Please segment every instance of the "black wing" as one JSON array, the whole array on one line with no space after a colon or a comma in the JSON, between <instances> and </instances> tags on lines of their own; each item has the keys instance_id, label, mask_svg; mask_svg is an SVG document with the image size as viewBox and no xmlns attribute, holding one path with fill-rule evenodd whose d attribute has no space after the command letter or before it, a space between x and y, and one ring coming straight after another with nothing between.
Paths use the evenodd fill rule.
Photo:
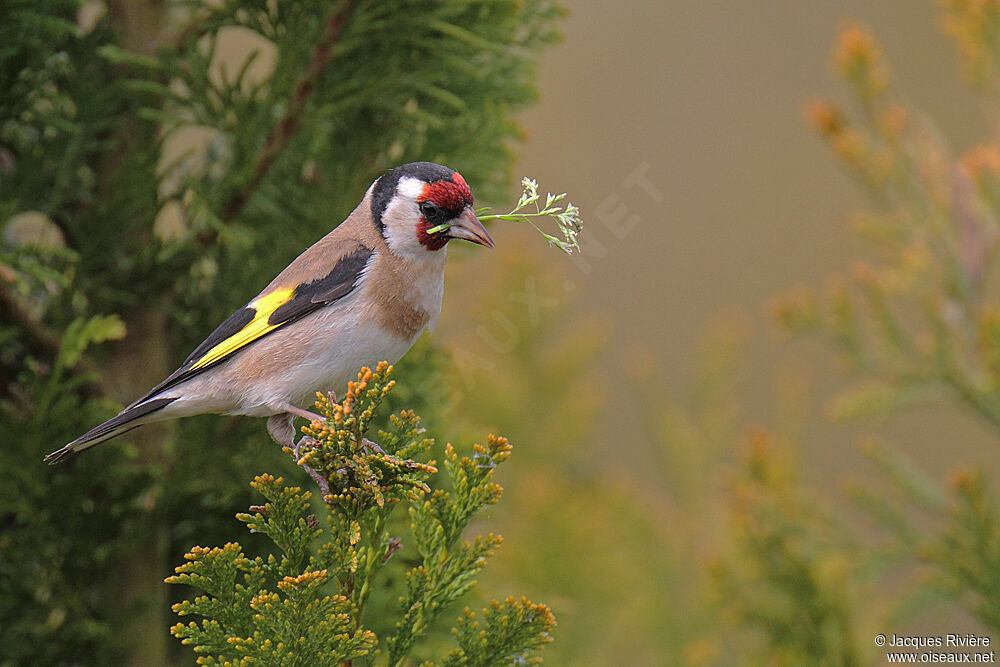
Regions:
<instances>
[{"instance_id":1,"label":"black wing","mask_svg":"<svg viewBox=\"0 0 1000 667\"><path fill-rule=\"evenodd\" d=\"M352 292L358 284L359 277L374 251L360 244L354 251L340 258L331 271L322 278L290 288L278 288L256 298L224 321L189 355L181 367L132 405L136 405L229 359L236 353L276 330L342 298Z\"/></svg>"}]
</instances>

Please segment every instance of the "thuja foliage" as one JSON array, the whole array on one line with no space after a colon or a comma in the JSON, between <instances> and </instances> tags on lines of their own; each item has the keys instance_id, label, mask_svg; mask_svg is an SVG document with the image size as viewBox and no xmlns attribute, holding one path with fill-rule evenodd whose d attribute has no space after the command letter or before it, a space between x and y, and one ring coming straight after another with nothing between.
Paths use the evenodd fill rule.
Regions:
<instances>
[{"instance_id":1,"label":"thuja foliage","mask_svg":"<svg viewBox=\"0 0 1000 667\"><path fill-rule=\"evenodd\" d=\"M159 584L172 561L194 540L228 539L231 529L218 510L248 501L242 482L263 464L278 472L293 470L253 420L193 419L167 426L145 427L55 470L39 464L40 456L100 422L168 374L201 339L300 252L342 220L381 171L411 160L435 160L462 171L482 202L494 198L508 186L518 128L513 115L536 98L537 54L555 39L560 7L546 0L475 2L460 0L320 0L312 2L249 0L4 0L0 6L0 452L6 477L0 505L0 644L19 662L83 661L164 664L169 639L162 630L169 610ZM429 353L406 360L415 387L441 361L431 347ZM417 390L415 408L433 409Z\"/></svg>"},{"instance_id":2,"label":"thuja foliage","mask_svg":"<svg viewBox=\"0 0 1000 667\"><path fill-rule=\"evenodd\" d=\"M468 592L502 538L491 534L464 541L461 533L481 508L498 502L503 489L492 480L496 467L510 456L512 448L505 438L490 435L485 446L475 444L471 456L460 456L449 444L444 453L445 487L432 490L429 483L438 470L434 461L422 462L432 445L412 410L392 415L373 441L367 438L378 418L380 405L394 386L391 366L382 362L374 371L363 368L342 401L321 394L315 406L326 419L302 428L306 435L295 453L318 479L324 511L312 514L311 493L271 475L258 475L251 485L266 501L236 516L251 532L265 534L275 547L273 554L249 556L237 542L214 548L194 547L167 582L193 587L199 595L173 606L180 617L196 616L200 620L177 623L170 631L198 654L198 664L330 665L360 659L373 664L405 665L417 643L449 605ZM444 665L524 664L538 660L531 652L549 642L555 619L546 607L523 598L494 602L479 615L466 609L454 630L457 647L441 657ZM381 638L365 626L365 608L381 574L391 559L412 558L393 629ZM409 510L409 538L393 534L392 514L401 504Z\"/></svg>"},{"instance_id":3,"label":"thuja foliage","mask_svg":"<svg viewBox=\"0 0 1000 667\"><path fill-rule=\"evenodd\" d=\"M939 537L931 542L926 557L938 566L944 588L964 604L987 626L995 630L1000 628L1000 576L996 575L1000 562L1000 533L997 529L1000 513L997 498L981 471L961 471L953 480L954 500L949 509L949 520Z\"/></svg>"},{"instance_id":4,"label":"thuja foliage","mask_svg":"<svg viewBox=\"0 0 1000 667\"><path fill-rule=\"evenodd\" d=\"M747 449L730 490L729 526L733 550L711 568L724 616L735 621L735 625L749 632L749 655L767 664L864 665L859 629L858 608L863 584L874 585L872 578L864 578L850 531L817 501L806 496L772 434L759 428L747 438Z\"/></svg>"},{"instance_id":5,"label":"thuja foliage","mask_svg":"<svg viewBox=\"0 0 1000 667\"><path fill-rule=\"evenodd\" d=\"M121 591L95 575L116 571L134 552L140 542L128 529L144 520L145 512L137 500L150 485L150 475L131 466L119 450L79 462L75 475L55 475L43 482L24 467L26 458L39 461L53 442L64 440L68 431L89 429L88 415L113 413L111 406L88 390L94 370L86 367L85 358L89 346L123 336L121 320L97 317L71 322L61 337L51 367L32 372L26 368L17 379L26 393L0 397L0 413L19 411L30 397L37 401L38 411L30 410L24 419L3 421L0 451L0 470L4 471L4 489L0 496L0 632L3 642L1 664L70 664L86 654L97 662L114 663L117 659L112 628L103 620L115 616L106 611L121 603ZM5 353L16 347L14 326L0 321L0 347ZM57 633L61 641L48 640Z\"/></svg>"},{"instance_id":6,"label":"thuja foliage","mask_svg":"<svg viewBox=\"0 0 1000 667\"><path fill-rule=\"evenodd\" d=\"M872 196L873 207L855 217L854 229L876 250L875 261L858 262L848 273L831 277L824 290L799 289L775 305L777 319L789 332L818 332L834 343L857 373L858 383L833 401L829 409L837 417L885 414L904 407L950 401L972 411L994 428L1000 428L1000 342L995 281L997 244L1000 239L1000 150L992 138L956 156L930 122L907 107L893 90L888 65L874 37L857 23L842 29L833 55L838 68L854 94L857 106L853 114L831 102L816 102L808 108L808 119ZM982 19L973 5L994 7L995 3L944 3L948 26ZM968 39L985 39L967 25L958 44L963 55L971 49ZM997 49L996 44L974 42L981 48Z\"/></svg>"}]
</instances>

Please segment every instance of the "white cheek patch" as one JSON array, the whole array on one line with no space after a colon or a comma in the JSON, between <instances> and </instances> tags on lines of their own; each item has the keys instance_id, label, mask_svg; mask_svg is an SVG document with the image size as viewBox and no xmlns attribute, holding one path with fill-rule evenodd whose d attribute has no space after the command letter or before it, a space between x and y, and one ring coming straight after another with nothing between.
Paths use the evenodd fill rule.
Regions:
<instances>
[{"instance_id":1,"label":"white cheek patch","mask_svg":"<svg viewBox=\"0 0 1000 667\"><path fill-rule=\"evenodd\" d=\"M397 186L397 192L415 203L424 191L425 183L417 179L410 177L401 178Z\"/></svg>"},{"instance_id":2,"label":"white cheek patch","mask_svg":"<svg viewBox=\"0 0 1000 667\"><path fill-rule=\"evenodd\" d=\"M419 211L414 200L407 198L396 196L388 205L382 216L383 230L389 248L396 254L405 256L412 255L423 255L427 253L427 248L420 244L416 232L416 225L419 218Z\"/></svg>"}]
</instances>

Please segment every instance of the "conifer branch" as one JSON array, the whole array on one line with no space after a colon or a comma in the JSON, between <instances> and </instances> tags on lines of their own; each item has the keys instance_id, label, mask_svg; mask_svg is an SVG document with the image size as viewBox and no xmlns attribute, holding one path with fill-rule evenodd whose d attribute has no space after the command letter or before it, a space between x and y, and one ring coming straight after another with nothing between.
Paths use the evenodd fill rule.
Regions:
<instances>
[{"instance_id":1,"label":"conifer branch","mask_svg":"<svg viewBox=\"0 0 1000 667\"><path fill-rule=\"evenodd\" d=\"M53 361L59 358L64 333L54 330L22 304L21 300L14 294L2 275L0 275L0 322L8 322L14 324L23 334L22 341L30 352L47 361ZM89 358L79 358L71 366L81 376L95 378L101 376L95 364ZM88 381L80 386L81 393L88 398L98 398L106 396L103 389L96 381ZM0 388L7 386L11 378L4 376L0 377Z\"/></svg>"},{"instance_id":2,"label":"conifer branch","mask_svg":"<svg viewBox=\"0 0 1000 667\"><path fill-rule=\"evenodd\" d=\"M27 342L34 351L42 353L49 358L54 358L58 352L59 346L59 337L44 324L29 313L8 290L1 280L0 282L0 319L16 324L27 336Z\"/></svg>"},{"instance_id":3,"label":"conifer branch","mask_svg":"<svg viewBox=\"0 0 1000 667\"><path fill-rule=\"evenodd\" d=\"M171 627L171 633L199 653L199 664L235 664L240 659L263 664L287 664L291 655L304 664L352 665L355 657L371 664L410 665L411 651L442 612L475 585L475 578L503 539L492 534L461 542L462 533L479 510L498 502L503 490L493 479L495 468L509 458L512 448L506 438L490 435L484 445L473 445L472 456L460 456L450 444L445 448L445 487L432 490L427 481L439 471L434 462L420 462L433 445L415 412L405 410L389 417L387 428L377 430L381 446L366 439L389 392L393 389L392 366L383 361L374 370L363 367L339 404L332 395L318 394L316 407L324 418L303 428L305 440L287 451L322 475L326 513L310 514L312 494L271 475L258 475L250 485L267 500L236 516L252 531L267 536L278 549L278 555L250 556L238 542L214 548L193 547L166 583L189 585L196 593L172 608L184 620ZM513 598L493 602L479 617L467 609L454 629L458 645L444 660L446 665L527 664L541 661L533 654L550 642L555 620L547 606ZM402 538L392 534L391 514L398 505L408 506L413 547L421 558L406 573L406 594L401 598L394 630L382 642L364 623L366 605L390 556L404 547Z\"/></svg>"},{"instance_id":4,"label":"conifer branch","mask_svg":"<svg viewBox=\"0 0 1000 667\"><path fill-rule=\"evenodd\" d=\"M281 118L273 127L260 154L252 176L226 204L221 217L226 221L233 220L242 210L296 132L299 120L322 72L331 59L333 48L339 40L347 19L355 5L354 0L344 0L331 10L326 20L323 36L312 52L305 70L295 86L294 91Z\"/></svg>"}]
</instances>

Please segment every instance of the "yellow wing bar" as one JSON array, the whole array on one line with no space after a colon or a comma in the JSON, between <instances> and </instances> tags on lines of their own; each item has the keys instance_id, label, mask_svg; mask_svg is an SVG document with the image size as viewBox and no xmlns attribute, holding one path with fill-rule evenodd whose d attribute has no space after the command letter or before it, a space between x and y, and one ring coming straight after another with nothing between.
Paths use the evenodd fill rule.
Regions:
<instances>
[{"instance_id":1,"label":"yellow wing bar","mask_svg":"<svg viewBox=\"0 0 1000 667\"><path fill-rule=\"evenodd\" d=\"M284 322L272 325L268 323L268 319L275 310L290 300L294 292L294 288L281 288L262 296L247 305L255 311L254 318L238 331L214 346L209 350L191 366L192 371L212 364L226 357L271 331L281 326Z\"/></svg>"}]
</instances>

